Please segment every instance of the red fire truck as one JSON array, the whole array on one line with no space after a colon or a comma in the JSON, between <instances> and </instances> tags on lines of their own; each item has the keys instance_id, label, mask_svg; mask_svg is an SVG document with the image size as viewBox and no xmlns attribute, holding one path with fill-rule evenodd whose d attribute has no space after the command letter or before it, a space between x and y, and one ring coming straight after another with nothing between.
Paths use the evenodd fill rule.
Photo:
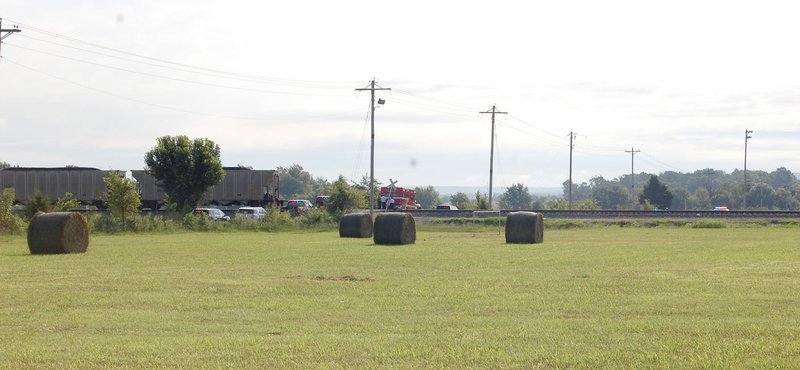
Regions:
<instances>
[{"instance_id":1,"label":"red fire truck","mask_svg":"<svg viewBox=\"0 0 800 370\"><path fill-rule=\"evenodd\" d=\"M415 191L412 189L407 189L400 187L380 187L380 198L379 205L381 209L417 209L418 207L415 196Z\"/></svg>"}]
</instances>

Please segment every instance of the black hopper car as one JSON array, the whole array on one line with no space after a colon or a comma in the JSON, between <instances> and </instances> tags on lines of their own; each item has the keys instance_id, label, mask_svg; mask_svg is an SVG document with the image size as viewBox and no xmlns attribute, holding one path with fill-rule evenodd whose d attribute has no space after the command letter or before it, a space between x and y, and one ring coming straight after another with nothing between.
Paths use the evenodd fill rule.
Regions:
<instances>
[{"instance_id":1,"label":"black hopper car","mask_svg":"<svg viewBox=\"0 0 800 370\"><path fill-rule=\"evenodd\" d=\"M53 201L64 196L67 192L72 193L75 199L79 200L82 206L91 206L104 209L102 196L106 189L103 179L112 171L125 175L123 171L113 170L109 171L85 167L60 167L56 168L13 167L0 170L0 189L15 188L15 203L23 204L38 191ZM275 170L253 170L237 167L226 167L224 179L208 192L203 202L210 205L233 206L259 206L267 208L281 205L278 199L279 185L279 178ZM165 202L165 194L155 179L143 170L131 170L131 174L136 181L143 208L154 210L161 208Z\"/></svg>"}]
</instances>

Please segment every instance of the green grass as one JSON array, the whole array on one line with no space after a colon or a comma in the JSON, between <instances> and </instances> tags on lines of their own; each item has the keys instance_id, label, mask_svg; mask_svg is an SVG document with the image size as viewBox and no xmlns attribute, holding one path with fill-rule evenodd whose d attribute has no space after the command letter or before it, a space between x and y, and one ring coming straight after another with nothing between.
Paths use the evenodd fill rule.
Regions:
<instances>
[{"instance_id":1,"label":"green grass","mask_svg":"<svg viewBox=\"0 0 800 370\"><path fill-rule=\"evenodd\" d=\"M370 239L340 239L335 232L299 233L247 232L93 235L88 253L79 255L30 256L23 237L0 236L0 368L131 368L135 367L308 368L439 368L798 368L800 354L800 229L783 227L704 229L670 227L646 228L606 227L545 231L545 244L507 246L496 232L419 232L416 245L386 247L373 245Z\"/></svg>"}]
</instances>

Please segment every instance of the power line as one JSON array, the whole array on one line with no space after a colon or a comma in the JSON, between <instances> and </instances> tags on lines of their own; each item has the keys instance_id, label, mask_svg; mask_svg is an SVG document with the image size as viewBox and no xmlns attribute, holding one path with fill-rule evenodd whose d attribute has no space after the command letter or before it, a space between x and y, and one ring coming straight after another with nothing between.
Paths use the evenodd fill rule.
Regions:
<instances>
[{"instance_id":1,"label":"power line","mask_svg":"<svg viewBox=\"0 0 800 370\"><path fill-rule=\"evenodd\" d=\"M21 64L5 57L1 57L3 60L28 70L87 90L106 95L119 99L172 111L194 115L237 120L256 121L276 121L287 120L287 117L275 118L251 117L230 116L194 111L150 102L138 99L128 97L108 91L89 86L85 84L77 82ZM305 119L322 118L325 116L309 116Z\"/></svg>"},{"instance_id":2,"label":"power line","mask_svg":"<svg viewBox=\"0 0 800 370\"><path fill-rule=\"evenodd\" d=\"M8 44L14 47L76 62L118 71L154 78L204 86L237 90L243 91L285 95L308 96L343 97L346 95L320 94L305 93L284 91L276 91L243 87L204 82L166 76L145 72L138 71L89 61L60 55L30 48L25 47L13 44Z\"/></svg>"},{"instance_id":3,"label":"power line","mask_svg":"<svg viewBox=\"0 0 800 370\"><path fill-rule=\"evenodd\" d=\"M160 64L114 55L77 47L24 35L23 37L41 42L47 43L65 48L76 50L113 59L159 68L193 74L238 81L248 82L262 84L274 85L312 89L318 89L341 90L342 86L311 85L303 84L277 82L258 78L250 78L233 76L228 74L215 73L195 70ZM33 49L28 50L37 51Z\"/></svg>"},{"instance_id":4,"label":"power line","mask_svg":"<svg viewBox=\"0 0 800 370\"><path fill-rule=\"evenodd\" d=\"M239 77L255 79L277 83L291 83L309 85L330 84L334 82L328 81L315 81L279 78L249 74L239 73L204 67L157 58L144 55L98 44L59 34L19 22L15 22L33 31L64 40L89 46L96 48L113 52L138 58L192 69L202 71ZM340 84L351 83L354 81L340 81Z\"/></svg>"}]
</instances>

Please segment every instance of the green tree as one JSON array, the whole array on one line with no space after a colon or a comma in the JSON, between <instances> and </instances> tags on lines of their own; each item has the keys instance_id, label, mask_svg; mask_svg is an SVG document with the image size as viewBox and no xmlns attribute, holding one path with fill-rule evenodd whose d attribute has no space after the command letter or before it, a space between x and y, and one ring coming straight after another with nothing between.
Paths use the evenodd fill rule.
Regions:
<instances>
[{"instance_id":1,"label":"green tree","mask_svg":"<svg viewBox=\"0 0 800 370\"><path fill-rule=\"evenodd\" d=\"M191 140L186 136L165 136L157 139L157 145L145 154L145 170L157 180L169 198L169 202L176 203L178 210L185 212L198 205L206 192L221 181L225 174L220 158L221 153L219 146L209 139L201 138Z\"/></svg>"},{"instance_id":2,"label":"green tree","mask_svg":"<svg viewBox=\"0 0 800 370\"><path fill-rule=\"evenodd\" d=\"M689 205L689 200L691 196L687 190L683 188L678 188L673 191L673 199L671 204L670 209L677 210L686 210Z\"/></svg>"},{"instance_id":3,"label":"green tree","mask_svg":"<svg viewBox=\"0 0 800 370\"><path fill-rule=\"evenodd\" d=\"M439 193L434 186L430 185L426 187L416 187L415 190L416 198L417 202L419 202L423 209L430 209L435 207L440 201L440 197Z\"/></svg>"},{"instance_id":4,"label":"green tree","mask_svg":"<svg viewBox=\"0 0 800 370\"><path fill-rule=\"evenodd\" d=\"M601 209L621 209L629 205L630 195L626 187L616 184L611 183L592 188L591 198L599 205Z\"/></svg>"},{"instance_id":5,"label":"green tree","mask_svg":"<svg viewBox=\"0 0 800 370\"><path fill-rule=\"evenodd\" d=\"M572 198L573 202L588 199L591 191L591 187L585 182L578 184L573 181L572 186ZM563 194L565 199L569 200L569 178L562 183Z\"/></svg>"},{"instance_id":6,"label":"green tree","mask_svg":"<svg viewBox=\"0 0 800 370\"><path fill-rule=\"evenodd\" d=\"M469 209L474 208L474 204L472 204L467 194L462 192L457 192L459 193L454 194L449 197L450 204L460 209Z\"/></svg>"},{"instance_id":7,"label":"green tree","mask_svg":"<svg viewBox=\"0 0 800 370\"><path fill-rule=\"evenodd\" d=\"M66 192L63 198L58 198L56 202L53 207L57 211L62 212L66 212L71 210L79 206L80 202L74 198L73 194L69 192Z\"/></svg>"},{"instance_id":8,"label":"green tree","mask_svg":"<svg viewBox=\"0 0 800 370\"><path fill-rule=\"evenodd\" d=\"M476 192L475 199L476 199L475 204L475 208L483 210L489 209L488 197L486 194L482 194L479 190Z\"/></svg>"},{"instance_id":9,"label":"green tree","mask_svg":"<svg viewBox=\"0 0 800 370\"><path fill-rule=\"evenodd\" d=\"M21 231L23 227L23 221L16 215L12 211L13 204L15 197L15 188L5 188L0 194L0 232L17 233Z\"/></svg>"},{"instance_id":10,"label":"green tree","mask_svg":"<svg viewBox=\"0 0 800 370\"><path fill-rule=\"evenodd\" d=\"M647 202L656 207L663 209L670 207L672 205L673 195L668 189L666 185L663 184L659 181L657 176L651 176L648 182L644 187L641 194L639 196L639 201L641 205Z\"/></svg>"},{"instance_id":11,"label":"green tree","mask_svg":"<svg viewBox=\"0 0 800 370\"><path fill-rule=\"evenodd\" d=\"M328 212L335 217L340 217L348 212L352 210L368 207L368 192L356 186L352 186L344 176L340 175L338 179L329 186L327 191L330 198L327 208Z\"/></svg>"},{"instance_id":12,"label":"green tree","mask_svg":"<svg viewBox=\"0 0 800 370\"><path fill-rule=\"evenodd\" d=\"M30 219L38 212L49 212L51 209L51 200L44 194L40 191L36 191L33 195L30 196L27 203L24 208L24 213L27 218Z\"/></svg>"},{"instance_id":13,"label":"green tree","mask_svg":"<svg viewBox=\"0 0 800 370\"><path fill-rule=\"evenodd\" d=\"M106 190L103 195L103 200L114 218L121 221L124 230L127 224L125 220L130 219L128 215L133 216L138 212L141 206L141 200L139 195L136 191L135 183L121 174L115 171L109 171L109 173L103 180L106 186Z\"/></svg>"},{"instance_id":14,"label":"green tree","mask_svg":"<svg viewBox=\"0 0 800 370\"><path fill-rule=\"evenodd\" d=\"M757 183L747 192L747 200L748 208L767 209L772 209L775 203L776 197L775 191L768 183Z\"/></svg>"},{"instance_id":15,"label":"green tree","mask_svg":"<svg viewBox=\"0 0 800 370\"><path fill-rule=\"evenodd\" d=\"M532 197L527 188L522 183L517 183L507 188L499 201L500 207L503 209L514 209L518 210L523 209L528 209L531 207Z\"/></svg>"},{"instance_id":16,"label":"green tree","mask_svg":"<svg viewBox=\"0 0 800 370\"><path fill-rule=\"evenodd\" d=\"M294 164L288 167L278 167L277 172L280 179L280 196L284 199L295 199L310 198L313 194L315 183L313 176L308 171L304 170L302 166L298 164Z\"/></svg>"},{"instance_id":17,"label":"green tree","mask_svg":"<svg viewBox=\"0 0 800 370\"><path fill-rule=\"evenodd\" d=\"M797 179L792 172L788 170L784 167L780 167L774 171L769 174L769 184L775 189L777 189L785 187L789 187L797 181Z\"/></svg>"}]
</instances>

